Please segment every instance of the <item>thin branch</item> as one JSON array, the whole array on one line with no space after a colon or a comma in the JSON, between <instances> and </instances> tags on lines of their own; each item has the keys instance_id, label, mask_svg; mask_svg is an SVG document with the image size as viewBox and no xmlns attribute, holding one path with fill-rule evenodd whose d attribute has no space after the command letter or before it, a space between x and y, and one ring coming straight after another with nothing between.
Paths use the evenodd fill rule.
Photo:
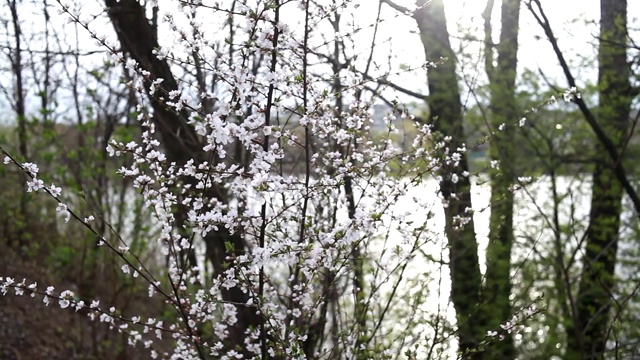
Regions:
<instances>
[{"instance_id":1,"label":"thin branch","mask_svg":"<svg viewBox=\"0 0 640 360\"><path fill-rule=\"evenodd\" d=\"M376 82L382 85L388 86L407 95L417 98L421 100L426 100L429 96L408 89L394 83L390 81L385 77L374 78L365 74L365 80L377 81Z\"/></svg>"},{"instance_id":2,"label":"thin branch","mask_svg":"<svg viewBox=\"0 0 640 360\"><path fill-rule=\"evenodd\" d=\"M363 76L364 80L377 82L378 84L388 86L407 95L417 98L421 100L426 100L429 96L424 94L408 89L386 79L390 75L396 75L399 73L391 74L386 74L380 77L375 78L369 75L354 68L352 68L352 71L356 72ZM319 52L313 52L313 54L321 58L327 60L331 65L335 61L333 57ZM343 64L341 68L347 68L350 64L349 60Z\"/></svg>"},{"instance_id":3,"label":"thin branch","mask_svg":"<svg viewBox=\"0 0 640 360\"><path fill-rule=\"evenodd\" d=\"M616 177L623 187L631 200L638 216L640 216L640 198L628 179L627 175L619 154L614 143L606 134L582 98L578 97L574 97L573 101L577 104L584 117L611 158L614 162L614 172ZM529 0L526 5L538 23L543 29L559 61L570 87L577 88L576 82L567 63L555 37L548 19L541 5L539 0ZM536 5L538 12L533 9L532 2Z\"/></svg>"},{"instance_id":4,"label":"thin branch","mask_svg":"<svg viewBox=\"0 0 640 360\"><path fill-rule=\"evenodd\" d=\"M23 52L30 54L58 55L59 56L89 56L99 54L106 54L111 53L107 50L103 50L83 51L82 52L75 50L69 50L65 51L61 50L57 50L57 51L45 49L42 50L26 48L28 49L23 49ZM8 45L0 45L0 50L13 50L13 47ZM121 51L121 49L116 49L116 51Z\"/></svg>"},{"instance_id":5,"label":"thin branch","mask_svg":"<svg viewBox=\"0 0 640 360\"><path fill-rule=\"evenodd\" d=\"M405 7L397 4L394 2L390 0L381 0L381 2L386 4L392 8L396 10L405 14L411 13L412 11Z\"/></svg>"},{"instance_id":6,"label":"thin branch","mask_svg":"<svg viewBox=\"0 0 640 360\"><path fill-rule=\"evenodd\" d=\"M547 86L555 92L558 93L562 93L563 91L550 81L546 74L543 72L542 68L538 67L538 72Z\"/></svg>"}]
</instances>

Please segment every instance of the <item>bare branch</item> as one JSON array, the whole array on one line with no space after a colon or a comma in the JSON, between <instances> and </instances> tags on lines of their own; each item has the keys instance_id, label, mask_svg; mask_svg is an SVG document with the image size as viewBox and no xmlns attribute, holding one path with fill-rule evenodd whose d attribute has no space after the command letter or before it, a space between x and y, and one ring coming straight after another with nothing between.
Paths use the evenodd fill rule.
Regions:
<instances>
[{"instance_id":1,"label":"bare branch","mask_svg":"<svg viewBox=\"0 0 640 360\"><path fill-rule=\"evenodd\" d=\"M381 0L381 3L385 3L386 4L397 11L401 12L405 14L411 13L411 10L403 6L399 5L394 2L390 0Z\"/></svg>"},{"instance_id":2,"label":"bare branch","mask_svg":"<svg viewBox=\"0 0 640 360\"><path fill-rule=\"evenodd\" d=\"M385 77L374 78L365 74L365 79L369 80L374 81L382 85L388 86L407 95L417 98L421 100L427 100L428 96L408 89L401 86L395 83L390 81Z\"/></svg>"},{"instance_id":3,"label":"bare branch","mask_svg":"<svg viewBox=\"0 0 640 360\"><path fill-rule=\"evenodd\" d=\"M615 166L614 171L617 178L630 198L634 206L637 215L640 216L640 198L628 179L624 166L620 160L620 156L612 140L606 134L582 98L576 97L573 100L577 105L588 123L614 162ZM531 0L526 3L527 7L544 31L553 49L565 75L570 87L577 88L576 82L573 76L566 60L559 46L548 19L541 5L539 0ZM537 11L534 9L533 4L535 4Z\"/></svg>"}]
</instances>

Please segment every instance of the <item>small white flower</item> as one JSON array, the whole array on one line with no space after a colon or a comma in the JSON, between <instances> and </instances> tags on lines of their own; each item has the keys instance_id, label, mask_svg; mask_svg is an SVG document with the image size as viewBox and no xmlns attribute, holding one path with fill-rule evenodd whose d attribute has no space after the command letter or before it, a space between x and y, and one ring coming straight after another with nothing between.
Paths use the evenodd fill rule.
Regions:
<instances>
[{"instance_id":1,"label":"small white flower","mask_svg":"<svg viewBox=\"0 0 640 360\"><path fill-rule=\"evenodd\" d=\"M63 203L59 203L56 208L57 213L61 214L65 218L65 222L66 224L69 220L71 215L69 211L68 210L67 205Z\"/></svg>"},{"instance_id":2,"label":"small white flower","mask_svg":"<svg viewBox=\"0 0 640 360\"><path fill-rule=\"evenodd\" d=\"M61 192L61 187L57 187L52 183L50 187L49 186L49 191L53 197L57 197L60 196Z\"/></svg>"},{"instance_id":3,"label":"small white flower","mask_svg":"<svg viewBox=\"0 0 640 360\"><path fill-rule=\"evenodd\" d=\"M302 314L303 313L299 310L301 309L296 308L292 311L292 315L296 318L299 318Z\"/></svg>"},{"instance_id":4,"label":"small white flower","mask_svg":"<svg viewBox=\"0 0 640 360\"><path fill-rule=\"evenodd\" d=\"M107 144L106 150L109 156L112 157L114 156L116 152L114 148L113 148L111 144L109 144L108 146Z\"/></svg>"},{"instance_id":5,"label":"small white flower","mask_svg":"<svg viewBox=\"0 0 640 360\"><path fill-rule=\"evenodd\" d=\"M81 300L79 301L75 304L75 310L76 312L83 308L85 304L84 301Z\"/></svg>"},{"instance_id":6,"label":"small white flower","mask_svg":"<svg viewBox=\"0 0 640 360\"><path fill-rule=\"evenodd\" d=\"M27 182L27 192L35 192L43 188L44 186L44 182L40 179L35 178Z\"/></svg>"},{"instance_id":7,"label":"small white flower","mask_svg":"<svg viewBox=\"0 0 640 360\"><path fill-rule=\"evenodd\" d=\"M22 164L22 167L30 173L32 177L36 177L37 173L38 175L39 170L38 166L36 164L27 162L27 163Z\"/></svg>"},{"instance_id":8,"label":"small white flower","mask_svg":"<svg viewBox=\"0 0 640 360\"><path fill-rule=\"evenodd\" d=\"M563 93L563 98L565 102L570 102L574 100L575 99L580 99L581 95L576 87L572 87L568 89Z\"/></svg>"},{"instance_id":9,"label":"small white flower","mask_svg":"<svg viewBox=\"0 0 640 360\"><path fill-rule=\"evenodd\" d=\"M125 67L129 70L135 71L135 69L137 65L136 61L132 59L128 59L126 62Z\"/></svg>"},{"instance_id":10,"label":"small white flower","mask_svg":"<svg viewBox=\"0 0 640 360\"><path fill-rule=\"evenodd\" d=\"M67 308L70 304L69 300L65 299L60 299L59 302L59 306L63 309Z\"/></svg>"}]
</instances>

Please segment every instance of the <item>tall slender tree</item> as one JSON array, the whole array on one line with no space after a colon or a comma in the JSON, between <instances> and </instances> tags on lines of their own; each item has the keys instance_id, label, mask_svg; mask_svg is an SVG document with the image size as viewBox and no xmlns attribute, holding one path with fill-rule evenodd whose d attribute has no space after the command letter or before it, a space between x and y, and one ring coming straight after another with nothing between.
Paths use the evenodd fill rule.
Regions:
<instances>
[{"instance_id":1,"label":"tall slender tree","mask_svg":"<svg viewBox=\"0 0 640 360\"><path fill-rule=\"evenodd\" d=\"M617 256L623 189L614 172L616 164L623 159L612 159L604 149L603 144L598 143L596 149L591 198L590 222L587 231L582 273L578 292L576 298L576 314L568 338L567 358L598 359L605 354L610 325L610 313L614 300L614 272L617 262ZM599 106L597 110L597 121L622 154L625 136L628 131L631 104L630 67L627 61L627 0L600 0L600 32L598 56L598 74Z\"/></svg>"},{"instance_id":2,"label":"tall slender tree","mask_svg":"<svg viewBox=\"0 0 640 360\"><path fill-rule=\"evenodd\" d=\"M511 251L514 240L513 226L514 204L514 193L512 189L516 176L514 172L515 160L515 132L518 122L518 110L515 91L517 65L520 0L503 0L501 6L501 27L499 44L493 45L491 18L495 1L489 0L484 11L485 51L485 70L489 79L490 101L490 125L493 135L490 141L490 154L492 159L499 161L500 169L491 169L491 209L489 229L489 240L487 248L487 270L485 275L486 281L483 293L483 301L489 315L487 324L489 328L496 328L513 314L510 300L511 290ZM516 357L512 336L506 335L505 341L495 343L491 358L500 359L507 359ZM494 65L494 50L498 54Z\"/></svg>"},{"instance_id":3,"label":"tall slender tree","mask_svg":"<svg viewBox=\"0 0 640 360\"><path fill-rule=\"evenodd\" d=\"M485 20L485 65L490 84L490 120L488 124L493 135L490 144L491 158L503 164L500 168L491 170L491 212L486 279L484 285L480 272L477 252L478 248L473 222L467 209L471 209L470 182L466 176L458 180L457 174L468 170L467 157L462 156L459 168L441 168L441 190L448 203L445 212L447 221L446 228L450 251L452 282L451 298L457 313L460 353L477 358L487 355L491 358L515 358L515 348L512 340L505 331L505 341L479 346L487 331L496 329L513 315L510 301L511 289L510 266L511 250L513 243L513 215L514 195L512 189L515 180L513 147L515 129L517 125L518 113L515 97L520 0L503 0L501 7L502 18L499 44L495 44L491 38L493 1L488 1L483 15ZM429 106L434 129L445 137L453 139L449 146L455 149L464 147L465 139L459 89L456 72L456 57L451 47L442 1L416 1L417 10L412 14L417 24L427 60L444 62L428 71L429 96L425 98ZM469 218L467 224L461 227L456 226L454 219ZM399 11L409 12L394 2L383 0Z\"/></svg>"},{"instance_id":4,"label":"tall slender tree","mask_svg":"<svg viewBox=\"0 0 640 360\"><path fill-rule=\"evenodd\" d=\"M475 351L486 330L479 312L482 283L478 257L478 249L473 220L469 211L472 207L470 179L462 174L468 174L468 161L465 152L461 150L459 164L452 164L442 167L439 171L441 192L445 202L445 232L448 240L452 288L451 297L457 315L459 347L461 353L475 358L480 357L480 353ZM430 1L416 0L417 9L413 12L393 2L385 0L387 4L404 13L410 13L417 24L426 59L441 62L428 70L428 83L429 95L426 99L430 113L430 123L452 153L465 147L462 110L456 70L455 56L450 43L445 14L443 0Z\"/></svg>"},{"instance_id":5,"label":"tall slender tree","mask_svg":"<svg viewBox=\"0 0 640 360\"><path fill-rule=\"evenodd\" d=\"M630 197L637 214L640 208L640 201L626 174L622 159L627 142L630 120L630 108L634 93L630 83L630 65L627 61L627 0L600 0L600 30L598 54L598 108L594 114L582 99L577 96L574 100L598 140L593 157L593 167L589 224L584 237L582 265L577 293L569 297L571 314L567 327L567 344L566 359L600 359L606 352L608 338L612 326L610 313L615 302L615 271L618 261L618 246L623 192ZM548 19L539 0L527 1L527 6L542 28L552 46L570 86L575 87L576 81L559 46Z\"/></svg>"}]
</instances>

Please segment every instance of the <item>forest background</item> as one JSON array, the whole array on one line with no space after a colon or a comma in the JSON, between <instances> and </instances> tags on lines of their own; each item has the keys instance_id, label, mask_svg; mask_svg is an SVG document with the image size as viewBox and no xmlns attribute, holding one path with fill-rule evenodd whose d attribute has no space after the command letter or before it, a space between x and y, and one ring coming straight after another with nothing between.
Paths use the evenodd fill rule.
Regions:
<instances>
[{"instance_id":1,"label":"forest background","mask_svg":"<svg viewBox=\"0 0 640 360\"><path fill-rule=\"evenodd\" d=\"M445 358L500 359L595 359L640 357L638 290L639 142L636 135L639 63L637 4L619 0L581 1L505 0L498 2L361 0L95 1L8 0L0 13L2 30L0 147L6 165L0 168L0 292L0 358L121 359L149 358L408 359Z\"/></svg>"}]
</instances>

